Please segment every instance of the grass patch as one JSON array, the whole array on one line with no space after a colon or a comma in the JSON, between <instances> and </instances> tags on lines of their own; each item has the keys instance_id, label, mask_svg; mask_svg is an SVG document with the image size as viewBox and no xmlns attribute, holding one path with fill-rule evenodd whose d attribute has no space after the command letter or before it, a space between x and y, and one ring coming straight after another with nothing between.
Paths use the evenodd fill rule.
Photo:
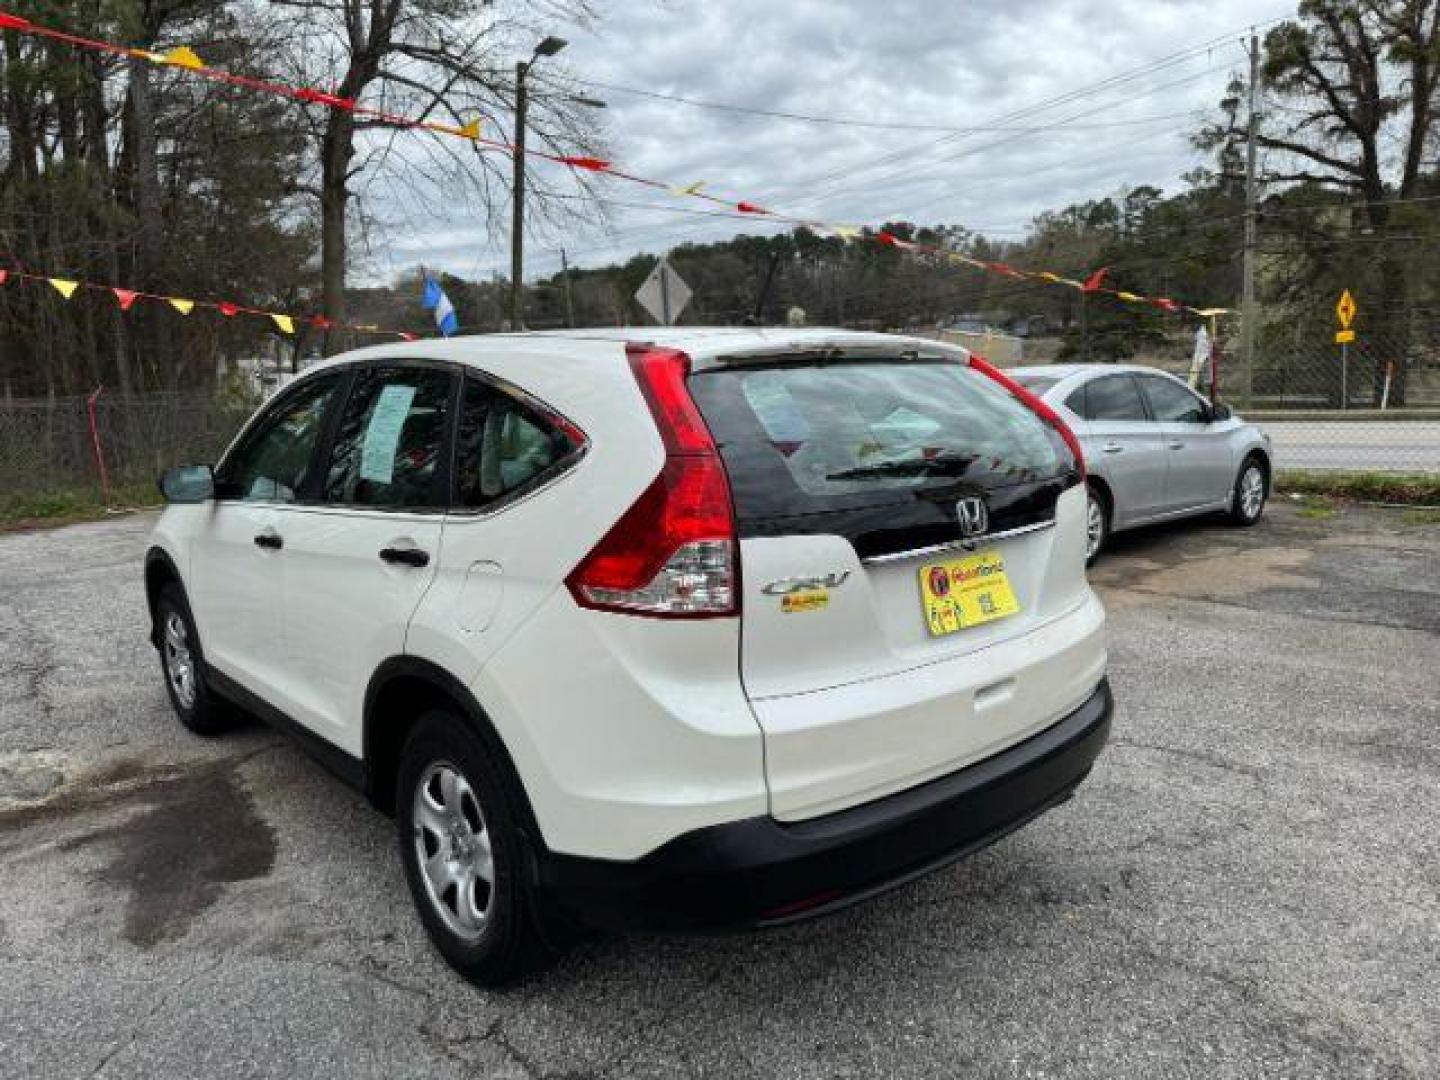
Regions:
<instances>
[{"instance_id":1,"label":"grass patch","mask_svg":"<svg viewBox=\"0 0 1440 1080\"><path fill-rule=\"evenodd\" d=\"M1298 516L1310 519L1323 520L1335 517L1339 511L1334 501L1326 496L1308 495L1303 498L1302 503L1297 512Z\"/></svg>"},{"instance_id":2,"label":"grass patch","mask_svg":"<svg viewBox=\"0 0 1440 1080\"><path fill-rule=\"evenodd\" d=\"M1405 511L1402 515L1402 519L1406 524L1421 525L1440 525L1440 508L1417 508Z\"/></svg>"},{"instance_id":3,"label":"grass patch","mask_svg":"<svg viewBox=\"0 0 1440 1080\"><path fill-rule=\"evenodd\" d=\"M8 493L0 496L0 531L36 527L49 527L101 518L107 515L107 508L98 488L83 487L34 492ZM110 506L128 508L158 505L161 499L153 483L122 484L112 489Z\"/></svg>"},{"instance_id":4,"label":"grass patch","mask_svg":"<svg viewBox=\"0 0 1440 1080\"><path fill-rule=\"evenodd\" d=\"M1358 472L1282 471L1276 475L1275 487L1277 491L1318 497L1329 500L1340 499L1423 506L1440 504L1440 474L1422 474Z\"/></svg>"}]
</instances>

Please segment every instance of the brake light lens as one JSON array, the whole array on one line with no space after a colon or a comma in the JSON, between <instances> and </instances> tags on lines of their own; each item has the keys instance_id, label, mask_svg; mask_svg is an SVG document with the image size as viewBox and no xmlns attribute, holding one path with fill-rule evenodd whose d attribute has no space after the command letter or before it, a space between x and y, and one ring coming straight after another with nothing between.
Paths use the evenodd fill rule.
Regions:
<instances>
[{"instance_id":1,"label":"brake light lens","mask_svg":"<svg viewBox=\"0 0 1440 1080\"><path fill-rule=\"evenodd\" d=\"M633 371L665 446L666 459L658 476L565 580L568 588L581 607L653 617L692 618L736 615L739 610L737 544L728 480L709 429L685 386L690 359L678 351L633 345L627 348Z\"/></svg>"},{"instance_id":2,"label":"brake light lens","mask_svg":"<svg viewBox=\"0 0 1440 1080\"><path fill-rule=\"evenodd\" d=\"M1058 433L1072 454L1079 477L1082 482L1086 479L1086 469L1082 447L1074 433L1056 411L1032 392L978 355L970 354L969 366L998 383L1030 409Z\"/></svg>"}]
</instances>

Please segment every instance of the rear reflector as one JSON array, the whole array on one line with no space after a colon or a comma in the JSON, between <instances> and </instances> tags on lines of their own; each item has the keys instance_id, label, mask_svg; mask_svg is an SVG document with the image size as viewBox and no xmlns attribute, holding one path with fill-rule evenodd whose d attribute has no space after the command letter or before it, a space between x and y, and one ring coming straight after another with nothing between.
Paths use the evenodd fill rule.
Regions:
<instances>
[{"instance_id":1,"label":"rear reflector","mask_svg":"<svg viewBox=\"0 0 1440 1080\"><path fill-rule=\"evenodd\" d=\"M682 352L632 345L627 350L634 373L667 452L661 472L566 579L567 586L581 607L656 617L691 618L736 615L739 609L735 525L727 477L710 433L685 385L690 360Z\"/></svg>"},{"instance_id":2,"label":"rear reflector","mask_svg":"<svg viewBox=\"0 0 1440 1080\"><path fill-rule=\"evenodd\" d=\"M972 353L969 358L969 366L994 380L1027 406L1058 433L1072 453L1079 478L1083 482L1087 476L1082 447L1074 433L1057 412L1032 392L981 357Z\"/></svg>"}]
</instances>

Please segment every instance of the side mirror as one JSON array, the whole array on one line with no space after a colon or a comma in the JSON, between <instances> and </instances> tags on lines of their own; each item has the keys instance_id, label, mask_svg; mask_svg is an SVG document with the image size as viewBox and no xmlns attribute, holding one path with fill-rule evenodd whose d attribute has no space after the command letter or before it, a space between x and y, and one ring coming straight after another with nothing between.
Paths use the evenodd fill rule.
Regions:
<instances>
[{"instance_id":1,"label":"side mirror","mask_svg":"<svg viewBox=\"0 0 1440 1080\"><path fill-rule=\"evenodd\" d=\"M215 482L212 467L208 465L183 465L169 469L160 476L158 484L161 494L168 503L179 504L197 504L213 499L215 495Z\"/></svg>"},{"instance_id":2,"label":"side mirror","mask_svg":"<svg viewBox=\"0 0 1440 1080\"><path fill-rule=\"evenodd\" d=\"M1230 406L1222 403L1216 403L1211 407L1210 414L1211 423L1229 421L1233 416L1233 412Z\"/></svg>"}]
</instances>

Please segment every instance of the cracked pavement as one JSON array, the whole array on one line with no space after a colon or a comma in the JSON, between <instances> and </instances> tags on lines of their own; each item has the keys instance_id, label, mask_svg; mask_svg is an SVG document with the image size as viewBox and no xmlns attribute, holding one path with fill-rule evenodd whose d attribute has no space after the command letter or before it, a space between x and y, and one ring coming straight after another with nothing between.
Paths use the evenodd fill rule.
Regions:
<instances>
[{"instance_id":1,"label":"cracked pavement","mask_svg":"<svg viewBox=\"0 0 1440 1080\"><path fill-rule=\"evenodd\" d=\"M1113 741L1076 799L968 861L827 921L756 935L702 939L598 939L514 990L489 994L457 980L431 951L410 909L390 824L286 741L256 726L210 741L187 735L172 719L145 629L139 567L148 517L0 537L0 1077L836 1077L1422 1077L1440 1075L1440 526L1407 524L1396 514L1348 507L1332 520L1309 520L1279 504L1251 531L1212 522L1122 535L1092 575L1109 608L1116 714Z\"/></svg>"}]
</instances>

